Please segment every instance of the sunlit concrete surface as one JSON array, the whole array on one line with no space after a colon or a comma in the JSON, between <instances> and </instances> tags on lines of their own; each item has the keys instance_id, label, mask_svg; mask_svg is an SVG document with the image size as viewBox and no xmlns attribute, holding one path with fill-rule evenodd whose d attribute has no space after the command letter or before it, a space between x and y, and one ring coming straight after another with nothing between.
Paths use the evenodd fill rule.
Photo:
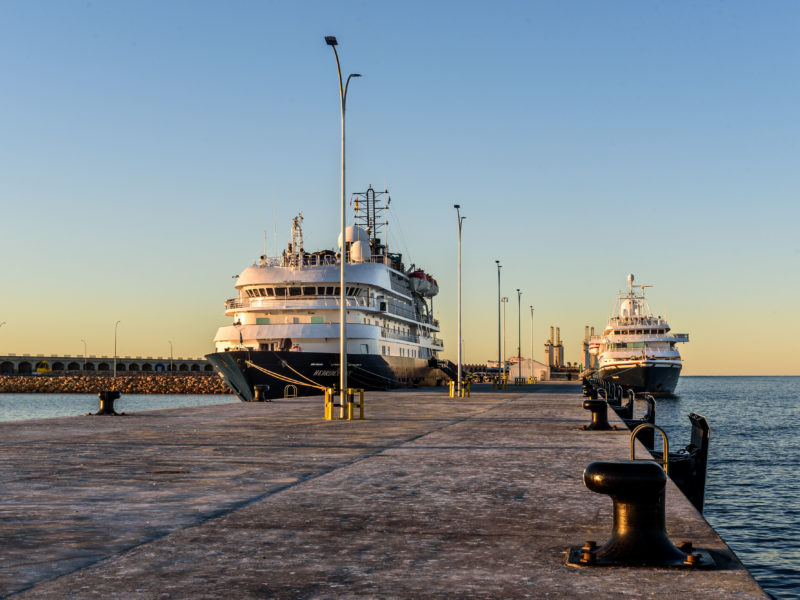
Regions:
<instances>
[{"instance_id":1,"label":"sunlit concrete surface","mask_svg":"<svg viewBox=\"0 0 800 600\"><path fill-rule=\"evenodd\" d=\"M0 595L21 598L612 598L766 598L749 573L671 482L667 486L667 530L674 543L686 540L713 552L723 567L712 572L647 568L577 568L565 566L565 549L591 539L601 544L609 537L612 521L612 500L589 491L580 480L584 467L594 460L626 460L630 451L628 431L588 432L580 430L591 419L576 384L541 384L499 392L481 385L466 399L449 399L445 389L367 394L365 421L324 421L322 397L153 411L120 417L76 417L0 424L2 496L0 513ZM621 425L611 410L608 419Z\"/></svg>"}]
</instances>

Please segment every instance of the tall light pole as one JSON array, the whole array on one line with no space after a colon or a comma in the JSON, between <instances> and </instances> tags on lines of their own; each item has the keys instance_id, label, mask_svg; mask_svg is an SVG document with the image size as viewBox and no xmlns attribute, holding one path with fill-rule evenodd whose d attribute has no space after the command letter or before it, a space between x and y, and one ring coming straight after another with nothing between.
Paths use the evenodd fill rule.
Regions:
<instances>
[{"instance_id":1,"label":"tall light pole","mask_svg":"<svg viewBox=\"0 0 800 600\"><path fill-rule=\"evenodd\" d=\"M87 345L85 340L81 339L84 345L84 354L83 369L85 372L86 368L87 350Z\"/></svg>"},{"instance_id":2,"label":"tall light pole","mask_svg":"<svg viewBox=\"0 0 800 600\"><path fill-rule=\"evenodd\" d=\"M461 217L460 212L460 205L456 204L454 206L457 212L458 228L458 261L457 284L457 305L458 327L458 358L457 381L457 397L462 398L462 315L461 292L461 238L462 226L463 220L467 217Z\"/></svg>"},{"instance_id":3,"label":"tall light pole","mask_svg":"<svg viewBox=\"0 0 800 600\"><path fill-rule=\"evenodd\" d=\"M522 361L521 352L521 293L520 289L517 289L518 299L518 378L522 379L521 378L521 359Z\"/></svg>"},{"instance_id":4,"label":"tall light pole","mask_svg":"<svg viewBox=\"0 0 800 600\"><path fill-rule=\"evenodd\" d=\"M346 241L346 221L345 206L346 202L345 189L345 112L347 91L351 77L360 77L360 74L349 74L343 85L340 63L336 47L338 43L335 36L326 36L325 41L333 50L335 57L339 82L341 117L341 204L340 209L341 231L340 266L340 385L341 403L340 408L341 416L344 416L347 390L347 365L346 308L346 264L347 260Z\"/></svg>"},{"instance_id":5,"label":"tall light pole","mask_svg":"<svg viewBox=\"0 0 800 600\"><path fill-rule=\"evenodd\" d=\"M173 370L173 345L172 341L168 341L170 346L170 367L169 369L171 373Z\"/></svg>"},{"instance_id":6,"label":"tall light pole","mask_svg":"<svg viewBox=\"0 0 800 600\"><path fill-rule=\"evenodd\" d=\"M530 342L531 352L530 356L531 364L531 371L530 376L533 377L533 367L534 345L533 324L533 320L534 310L533 306L530 306L531 316L531 325Z\"/></svg>"},{"instance_id":7,"label":"tall light pole","mask_svg":"<svg viewBox=\"0 0 800 600\"><path fill-rule=\"evenodd\" d=\"M503 329L502 360L503 364L502 369L502 375L505 376L506 358L506 342L507 338L506 331L506 307L509 300L508 297L502 297L501 301L503 304Z\"/></svg>"},{"instance_id":8,"label":"tall light pole","mask_svg":"<svg viewBox=\"0 0 800 600\"><path fill-rule=\"evenodd\" d=\"M113 375L116 379L117 367L117 329L120 322L119 320L115 322L114 333L114 371Z\"/></svg>"},{"instance_id":9,"label":"tall light pole","mask_svg":"<svg viewBox=\"0 0 800 600\"><path fill-rule=\"evenodd\" d=\"M496 259L497 268L498 290L498 363L497 361L498 368L498 384L500 383L500 375L501 351L501 319L500 315L501 305L501 293L500 289L501 269L500 261ZM499 385L498 385L498 389L501 389Z\"/></svg>"}]
</instances>

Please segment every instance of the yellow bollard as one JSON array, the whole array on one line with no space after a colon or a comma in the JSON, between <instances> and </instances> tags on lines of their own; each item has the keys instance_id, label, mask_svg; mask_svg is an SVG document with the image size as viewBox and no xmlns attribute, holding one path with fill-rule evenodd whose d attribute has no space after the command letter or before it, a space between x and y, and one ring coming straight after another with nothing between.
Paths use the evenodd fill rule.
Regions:
<instances>
[{"instance_id":1,"label":"yellow bollard","mask_svg":"<svg viewBox=\"0 0 800 600\"><path fill-rule=\"evenodd\" d=\"M324 408L324 418L327 420L333 420L333 399L336 391L332 388L326 388L324 394L325 401Z\"/></svg>"},{"instance_id":2,"label":"yellow bollard","mask_svg":"<svg viewBox=\"0 0 800 600\"><path fill-rule=\"evenodd\" d=\"M449 384L449 397L451 398L455 397L455 381L450 381Z\"/></svg>"},{"instance_id":3,"label":"yellow bollard","mask_svg":"<svg viewBox=\"0 0 800 600\"><path fill-rule=\"evenodd\" d=\"M359 408L359 420L364 420L364 390L359 388L356 389L352 388L348 388L348 392L347 397L348 401L347 414L347 420L352 420L354 411L353 405L356 404L353 399L356 392L358 392L359 396L358 406Z\"/></svg>"}]
</instances>

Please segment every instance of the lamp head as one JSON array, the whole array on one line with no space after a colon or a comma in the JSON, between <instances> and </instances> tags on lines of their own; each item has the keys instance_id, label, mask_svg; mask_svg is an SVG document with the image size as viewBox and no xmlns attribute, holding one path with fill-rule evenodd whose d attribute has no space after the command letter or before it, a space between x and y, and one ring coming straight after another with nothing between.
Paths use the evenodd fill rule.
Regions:
<instances>
[{"instance_id":1,"label":"lamp head","mask_svg":"<svg viewBox=\"0 0 800 600\"><path fill-rule=\"evenodd\" d=\"M337 40L335 36L325 36L325 40L327 44L328 45L332 46L336 46L338 44Z\"/></svg>"},{"instance_id":2,"label":"lamp head","mask_svg":"<svg viewBox=\"0 0 800 600\"><path fill-rule=\"evenodd\" d=\"M363 76L359 73L353 73L355 74L351 74L350 77L361 77Z\"/></svg>"}]
</instances>

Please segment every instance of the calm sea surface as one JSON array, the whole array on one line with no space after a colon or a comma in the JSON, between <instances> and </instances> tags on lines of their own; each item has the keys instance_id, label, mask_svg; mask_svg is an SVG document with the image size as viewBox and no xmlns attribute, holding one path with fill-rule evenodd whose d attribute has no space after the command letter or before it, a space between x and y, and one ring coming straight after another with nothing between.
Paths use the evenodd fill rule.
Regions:
<instances>
[{"instance_id":1,"label":"calm sea surface","mask_svg":"<svg viewBox=\"0 0 800 600\"><path fill-rule=\"evenodd\" d=\"M704 516L748 568L762 587L776 598L800 598L800 478L797 473L800 462L800 377L681 377L676 392L677 398L657 400L656 423L667 431L671 450L684 447L689 443L691 426L687 416L692 411L706 416L710 426L709 460L704 509Z\"/></svg>"},{"instance_id":2,"label":"calm sea surface","mask_svg":"<svg viewBox=\"0 0 800 600\"><path fill-rule=\"evenodd\" d=\"M686 446L690 438L689 412L698 412L709 420L711 434L704 516L742 560L765 590L777 598L800 598L800 478L797 473L800 462L800 377L681 377L675 398L657 400L656 422L668 433L671 451ZM79 415L98 411L98 400L96 394L57 395L0 394L0 421ZM117 411L130 412L153 409L235 402L234 396L184 395L125 395L114 404Z\"/></svg>"},{"instance_id":3,"label":"calm sea surface","mask_svg":"<svg viewBox=\"0 0 800 600\"><path fill-rule=\"evenodd\" d=\"M99 400L97 394L0 394L0 421L8 421L66 416L78 416L99 410ZM234 395L168 395L164 394L144 395L125 394L113 404L116 412L133 412L145 410L238 402Z\"/></svg>"}]
</instances>

